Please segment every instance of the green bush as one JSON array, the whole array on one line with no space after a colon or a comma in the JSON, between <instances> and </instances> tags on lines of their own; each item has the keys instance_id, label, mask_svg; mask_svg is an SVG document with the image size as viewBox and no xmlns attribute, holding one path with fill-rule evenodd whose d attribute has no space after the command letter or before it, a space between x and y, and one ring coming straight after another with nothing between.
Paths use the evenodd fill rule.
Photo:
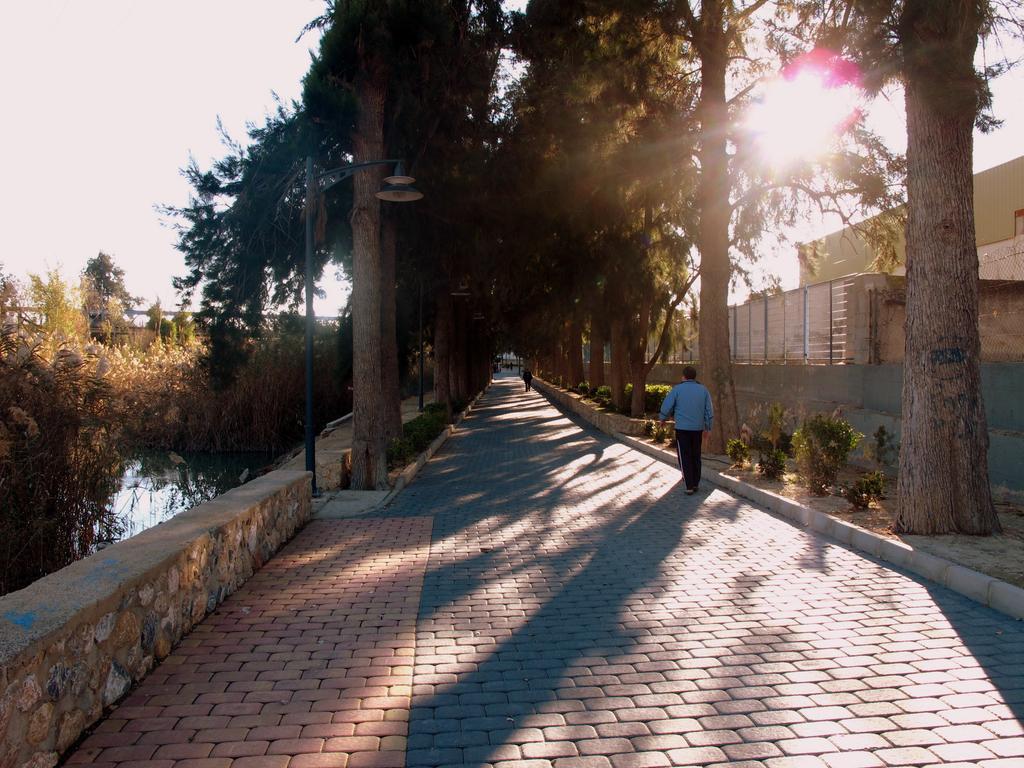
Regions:
<instances>
[{"instance_id":1,"label":"green bush","mask_svg":"<svg viewBox=\"0 0 1024 768\"><path fill-rule=\"evenodd\" d=\"M752 436L751 444L751 448L760 453L765 453L776 449L780 450L789 457L794 456L793 441L792 433L782 432L778 435L777 441L777 445L773 445L772 441L768 437L763 434L756 434Z\"/></svg>"},{"instance_id":2,"label":"green bush","mask_svg":"<svg viewBox=\"0 0 1024 768\"><path fill-rule=\"evenodd\" d=\"M393 469L403 467L411 462L417 455L409 439L403 437L392 439L387 448L387 461L389 469Z\"/></svg>"},{"instance_id":3,"label":"green bush","mask_svg":"<svg viewBox=\"0 0 1024 768\"><path fill-rule=\"evenodd\" d=\"M760 454L756 469L758 473L767 478L775 480L781 479L785 471L787 456L785 452L780 449L771 449Z\"/></svg>"},{"instance_id":4,"label":"green bush","mask_svg":"<svg viewBox=\"0 0 1024 768\"><path fill-rule=\"evenodd\" d=\"M423 414L443 414L446 418L447 412L446 404L434 402L436 403L425 404Z\"/></svg>"},{"instance_id":5,"label":"green bush","mask_svg":"<svg viewBox=\"0 0 1024 768\"><path fill-rule=\"evenodd\" d=\"M864 474L851 485L844 489L844 496L857 508L868 508L871 502L883 498L884 494L885 475L879 471L872 471Z\"/></svg>"},{"instance_id":6,"label":"green bush","mask_svg":"<svg viewBox=\"0 0 1024 768\"><path fill-rule=\"evenodd\" d=\"M649 438L653 437L654 432L657 426L657 422L653 420L645 420L642 427L644 436Z\"/></svg>"},{"instance_id":7,"label":"green bush","mask_svg":"<svg viewBox=\"0 0 1024 768\"><path fill-rule=\"evenodd\" d=\"M899 450L899 445L894 435L883 426L879 426L873 436L872 443L866 447L865 451L870 459L874 461L879 467L894 466L898 460Z\"/></svg>"},{"instance_id":8,"label":"green bush","mask_svg":"<svg viewBox=\"0 0 1024 768\"><path fill-rule=\"evenodd\" d=\"M670 427L659 424L655 424L652 436L653 442L660 444L668 440L672 432Z\"/></svg>"},{"instance_id":9,"label":"green bush","mask_svg":"<svg viewBox=\"0 0 1024 768\"><path fill-rule=\"evenodd\" d=\"M750 454L749 448L742 440L736 439L732 439L727 442L726 452L734 466L741 466L749 460Z\"/></svg>"},{"instance_id":10,"label":"green bush","mask_svg":"<svg viewBox=\"0 0 1024 768\"><path fill-rule=\"evenodd\" d=\"M403 425L403 437L392 439L387 449L388 465L390 469L400 468L411 462L431 444L444 429L447 423L447 413L444 404L432 404L425 407L423 413Z\"/></svg>"},{"instance_id":11,"label":"green bush","mask_svg":"<svg viewBox=\"0 0 1024 768\"><path fill-rule=\"evenodd\" d=\"M655 413L659 411L664 400L671 388L669 385L647 384L645 392L645 402L644 407L646 413Z\"/></svg>"},{"instance_id":12,"label":"green bush","mask_svg":"<svg viewBox=\"0 0 1024 768\"><path fill-rule=\"evenodd\" d=\"M607 406L611 400L611 391L610 387L606 385L602 385L593 390L592 397L594 401L603 406Z\"/></svg>"},{"instance_id":13,"label":"green bush","mask_svg":"<svg viewBox=\"0 0 1024 768\"><path fill-rule=\"evenodd\" d=\"M785 430L789 415L780 403L772 403L765 412L764 406L757 406L750 414L751 419L755 426L750 442L752 448L760 453L767 453L777 449L782 451L788 456L793 456L792 435Z\"/></svg>"},{"instance_id":14,"label":"green bush","mask_svg":"<svg viewBox=\"0 0 1024 768\"><path fill-rule=\"evenodd\" d=\"M584 381L579 383L574 390L579 394L585 396L589 394L590 390L589 383Z\"/></svg>"},{"instance_id":15,"label":"green bush","mask_svg":"<svg viewBox=\"0 0 1024 768\"><path fill-rule=\"evenodd\" d=\"M845 465L851 452L855 449L863 435L856 430L842 417L817 414L808 418L793 436L793 443L798 469L805 485L814 493L826 494L835 483L838 473Z\"/></svg>"}]
</instances>

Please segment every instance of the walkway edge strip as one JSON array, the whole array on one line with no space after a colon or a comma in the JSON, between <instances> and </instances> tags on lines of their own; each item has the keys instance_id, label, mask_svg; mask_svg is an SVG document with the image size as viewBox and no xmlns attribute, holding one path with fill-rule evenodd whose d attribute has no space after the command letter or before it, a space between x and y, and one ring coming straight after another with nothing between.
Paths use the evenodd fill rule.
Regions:
<instances>
[{"instance_id":1,"label":"walkway edge strip","mask_svg":"<svg viewBox=\"0 0 1024 768\"><path fill-rule=\"evenodd\" d=\"M886 538L853 524L837 519L787 498L711 469L705 463L702 472L713 484L751 501L802 526L807 527L839 543L926 578L968 598L1018 619L1024 619L1024 589L942 558L916 549L906 543ZM628 435L605 431L613 438L672 467L678 466L675 454ZM546 390L553 385L543 382L545 386L539 391L560 411L565 412L555 398L549 397ZM600 425L582 410L573 412L600 429Z\"/></svg>"},{"instance_id":2,"label":"walkway edge strip","mask_svg":"<svg viewBox=\"0 0 1024 768\"><path fill-rule=\"evenodd\" d=\"M437 452L454 432L460 423L468 416L470 412L489 387L489 384L477 394L462 412L458 414L452 424L448 424L445 428L416 460L402 471L397 479L393 489L378 506L378 508L386 506L413 480L422 468Z\"/></svg>"}]
</instances>

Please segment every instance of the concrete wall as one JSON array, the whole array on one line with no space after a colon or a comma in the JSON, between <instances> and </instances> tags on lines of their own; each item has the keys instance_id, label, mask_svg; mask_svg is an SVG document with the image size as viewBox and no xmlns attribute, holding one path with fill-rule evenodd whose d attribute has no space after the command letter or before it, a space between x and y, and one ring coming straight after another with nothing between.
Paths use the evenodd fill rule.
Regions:
<instances>
[{"instance_id":1,"label":"concrete wall","mask_svg":"<svg viewBox=\"0 0 1024 768\"><path fill-rule=\"evenodd\" d=\"M0 768L51 768L80 735L155 665L192 627L259 569L311 516L311 486L309 473L277 470L65 568L0 599Z\"/></svg>"},{"instance_id":2,"label":"concrete wall","mask_svg":"<svg viewBox=\"0 0 1024 768\"><path fill-rule=\"evenodd\" d=\"M833 410L838 407L856 428L867 435L872 435L880 425L898 436L900 432L902 385L902 365L852 365L832 366L770 365L738 365L733 368L741 420L746 420L754 406L781 401L798 420L802 415ZM983 397L985 402L990 436L989 467L991 485L1004 497L1024 496L1024 402L1019 395L1024 389L1024 363L984 363L981 368Z\"/></svg>"},{"instance_id":3,"label":"concrete wall","mask_svg":"<svg viewBox=\"0 0 1024 768\"><path fill-rule=\"evenodd\" d=\"M1024 281L980 280L979 285L979 332L981 344L981 359L986 362L1024 362ZM894 282L898 287L889 289L879 294L876 328L873 333L876 340L876 357L865 359L858 357L857 360L896 363L904 360L906 307L902 281Z\"/></svg>"}]
</instances>

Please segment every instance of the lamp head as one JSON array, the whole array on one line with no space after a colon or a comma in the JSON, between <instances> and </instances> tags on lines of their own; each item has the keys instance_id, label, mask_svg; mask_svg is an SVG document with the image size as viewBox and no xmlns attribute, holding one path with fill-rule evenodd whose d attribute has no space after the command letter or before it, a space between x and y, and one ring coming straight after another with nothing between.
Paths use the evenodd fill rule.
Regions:
<instances>
[{"instance_id":1,"label":"lamp head","mask_svg":"<svg viewBox=\"0 0 1024 768\"><path fill-rule=\"evenodd\" d=\"M405 174L403 163L399 160L394 169L394 174L384 179L384 183L390 185L410 185L415 182L415 178Z\"/></svg>"},{"instance_id":2,"label":"lamp head","mask_svg":"<svg viewBox=\"0 0 1024 768\"><path fill-rule=\"evenodd\" d=\"M412 202L423 198L423 194L413 187L408 184L402 183L387 183L387 181L375 195L378 199L391 202Z\"/></svg>"}]
</instances>

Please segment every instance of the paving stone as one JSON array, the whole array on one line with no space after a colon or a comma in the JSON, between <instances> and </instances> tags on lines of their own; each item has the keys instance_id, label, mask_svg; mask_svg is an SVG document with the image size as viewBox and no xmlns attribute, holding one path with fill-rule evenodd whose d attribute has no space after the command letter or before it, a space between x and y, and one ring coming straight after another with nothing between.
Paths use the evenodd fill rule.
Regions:
<instances>
[{"instance_id":1,"label":"paving stone","mask_svg":"<svg viewBox=\"0 0 1024 768\"><path fill-rule=\"evenodd\" d=\"M839 754L833 754L823 755L821 758L829 768L884 768L884 763L876 756L870 752L858 751Z\"/></svg>"},{"instance_id":2,"label":"paving stone","mask_svg":"<svg viewBox=\"0 0 1024 768\"><path fill-rule=\"evenodd\" d=\"M741 744L729 744L722 747L726 755L733 761L763 759L780 756L784 755L779 747L770 742L750 742Z\"/></svg>"},{"instance_id":3,"label":"paving stone","mask_svg":"<svg viewBox=\"0 0 1024 768\"><path fill-rule=\"evenodd\" d=\"M638 752L630 754L616 754L611 757L611 763L614 768L666 768L672 764L667 755L661 752Z\"/></svg>"},{"instance_id":4,"label":"paving stone","mask_svg":"<svg viewBox=\"0 0 1024 768\"><path fill-rule=\"evenodd\" d=\"M693 765L705 765L724 761L728 758L723 751L716 747L699 747L694 748L671 750L668 755L673 764L678 766Z\"/></svg>"},{"instance_id":5,"label":"paving stone","mask_svg":"<svg viewBox=\"0 0 1024 768\"><path fill-rule=\"evenodd\" d=\"M878 750L875 754L888 766L902 766L909 765L913 766L930 764L936 762L938 756L922 747L904 747L900 748Z\"/></svg>"},{"instance_id":6,"label":"paving stone","mask_svg":"<svg viewBox=\"0 0 1024 768\"><path fill-rule=\"evenodd\" d=\"M1008 738L999 740L982 741L980 745L999 757L1024 757L1024 738Z\"/></svg>"},{"instance_id":7,"label":"paving stone","mask_svg":"<svg viewBox=\"0 0 1024 768\"><path fill-rule=\"evenodd\" d=\"M1024 625L931 583L845 548L709 485L692 497L684 495L678 471L564 416L516 380L498 379L411 485L387 506L360 518L313 522L201 624L66 761L98 768L229 768L294 768L404 768L470 765L480 768L610 768L728 765L738 768L869 768L904 765L1016 768L1024 763Z\"/></svg>"}]
</instances>

